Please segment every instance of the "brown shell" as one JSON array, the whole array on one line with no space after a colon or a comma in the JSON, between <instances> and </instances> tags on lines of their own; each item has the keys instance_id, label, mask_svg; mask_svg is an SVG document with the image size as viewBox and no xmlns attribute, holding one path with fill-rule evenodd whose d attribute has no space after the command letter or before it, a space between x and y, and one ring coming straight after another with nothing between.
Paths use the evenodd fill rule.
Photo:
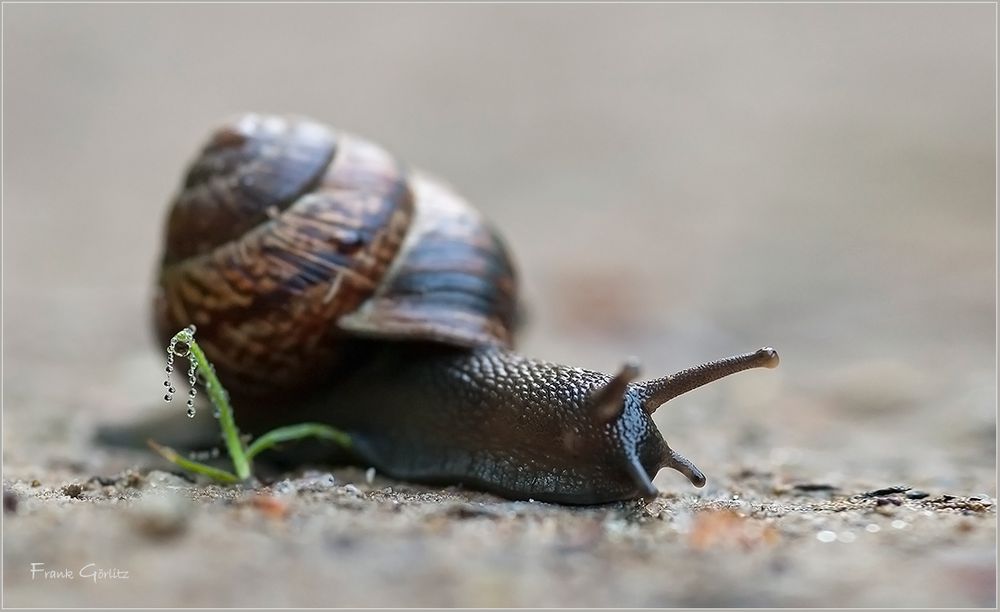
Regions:
<instances>
[{"instance_id":1,"label":"brown shell","mask_svg":"<svg viewBox=\"0 0 1000 612\"><path fill-rule=\"evenodd\" d=\"M163 343L187 324L196 323L198 339L228 385L242 391L272 391L321 382L343 358L347 335L402 340L429 340L464 346L511 345L516 298L515 272L504 245L484 219L461 198L434 179L407 170L377 145L306 120L246 115L217 130L192 166L171 208L154 312L158 336Z\"/></svg>"}]
</instances>

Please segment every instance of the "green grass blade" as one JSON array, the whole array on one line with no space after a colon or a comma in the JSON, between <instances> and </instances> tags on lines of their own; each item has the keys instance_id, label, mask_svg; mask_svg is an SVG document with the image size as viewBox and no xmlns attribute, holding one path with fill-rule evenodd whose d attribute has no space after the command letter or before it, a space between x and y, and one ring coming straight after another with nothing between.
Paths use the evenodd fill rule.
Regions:
<instances>
[{"instance_id":1,"label":"green grass blade","mask_svg":"<svg viewBox=\"0 0 1000 612\"><path fill-rule=\"evenodd\" d=\"M251 459L261 452L283 442L294 441L312 437L329 440L337 443L346 448L351 448L350 436L344 432L329 426L317 423L303 423L278 428L270 431L259 437L250 444L246 452L247 457Z\"/></svg>"},{"instance_id":2,"label":"green grass blade","mask_svg":"<svg viewBox=\"0 0 1000 612\"><path fill-rule=\"evenodd\" d=\"M228 399L228 394L217 377L202 349L194 339L194 328L190 327L183 330L174 336L174 340L187 344L189 348L188 359L194 359L196 366L204 381L207 394L218 412L218 418L226 447L232 461L236 475L242 481L249 479L252 472L249 458L241 441L239 431L236 425L232 409Z\"/></svg>"},{"instance_id":3,"label":"green grass blade","mask_svg":"<svg viewBox=\"0 0 1000 612\"><path fill-rule=\"evenodd\" d=\"M185 458L171 448L160 445L152 440L147 440L147 444L156 452L168 461L188 471L206 476L218 482L225 484L236 484L242 480L232 473Z\"/></svg>"}]
</instances>

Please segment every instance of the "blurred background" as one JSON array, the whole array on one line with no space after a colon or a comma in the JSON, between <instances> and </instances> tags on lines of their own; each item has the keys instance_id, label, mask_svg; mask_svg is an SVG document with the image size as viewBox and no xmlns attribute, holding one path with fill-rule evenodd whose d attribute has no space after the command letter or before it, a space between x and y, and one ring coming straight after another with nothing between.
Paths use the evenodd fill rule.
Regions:
<instances>
[{"instance_id":1,"label":"blurred background","mask_svg":"<svg viewBox=\"0 0 1000 612\"><path fill-rule=\"evenodd\" d=\"M242 111L301 114L372 139L406 161L446 179L499 226L518 262L529 319L519 347L532 356L608 372L634 354L650 376L769 344L781 353L780 369L741 375L676 401L656 415L668 440L712 477L750 466L778 466L786 477L833 483L906 484L995 497L995 7L988 4L824 5L21 5L4 5L3 434L5 472L75 465L106 472L118 459L93 450L90 437L97 422L134 419L158 410L162 349L153 343L149 306L167 205L193 155L219 121ZM655 482L667 490L687 487L681 475L663 472Z\"/></svg>"}]
</instances>

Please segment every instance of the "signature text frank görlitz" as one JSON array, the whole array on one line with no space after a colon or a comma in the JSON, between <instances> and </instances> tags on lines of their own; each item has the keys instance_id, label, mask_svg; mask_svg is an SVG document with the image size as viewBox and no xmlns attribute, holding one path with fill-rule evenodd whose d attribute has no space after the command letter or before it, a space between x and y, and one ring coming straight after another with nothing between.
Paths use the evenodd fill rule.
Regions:
<instances>
[{"instance_id":1,"label":"signature text frank g\u00f6rlitz","mask_svg":"<svg viewBox=\"0 0 1000 612\"><path fill-rule=\"evenodd\" d=\"M100 567L95 563L89 563L76 570L68 568L50 569L46 568L45 563L37 562L32 562L30 570L32 580L91 580L96 583L100 581L111 580L129 580L129 571L118 568L106 568Z\"/></svg>"}]
</instances>

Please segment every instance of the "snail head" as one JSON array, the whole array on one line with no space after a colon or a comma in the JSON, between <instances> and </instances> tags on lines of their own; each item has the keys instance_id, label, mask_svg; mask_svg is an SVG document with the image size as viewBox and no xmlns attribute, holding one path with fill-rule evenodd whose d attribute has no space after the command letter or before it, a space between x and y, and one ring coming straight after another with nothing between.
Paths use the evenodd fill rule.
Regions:
<instances>
[{"instance_id":1,"label":"snail head","mask_svg":"<svg viewBox=\"0 0 1000 612\"><path fill-rule=\"evenodd\" d=\"M664 377L641 382L634 382L639 375L639 365L636 359L628 359L618 373L592 392L589 399L591 415L597 422L611 428L621 454L622 466L635 488L638 497L651 497L658 494L652 480L661 468L671 468L681 473L696 487L704 486L706 479L703 473L689 460L669 447L652 420L653 413L663 404L677 396L734 373L753 368L775 368L780 360L775 349L765 347L754 352L705 363Z\"/></svg>"}]
</instances>

